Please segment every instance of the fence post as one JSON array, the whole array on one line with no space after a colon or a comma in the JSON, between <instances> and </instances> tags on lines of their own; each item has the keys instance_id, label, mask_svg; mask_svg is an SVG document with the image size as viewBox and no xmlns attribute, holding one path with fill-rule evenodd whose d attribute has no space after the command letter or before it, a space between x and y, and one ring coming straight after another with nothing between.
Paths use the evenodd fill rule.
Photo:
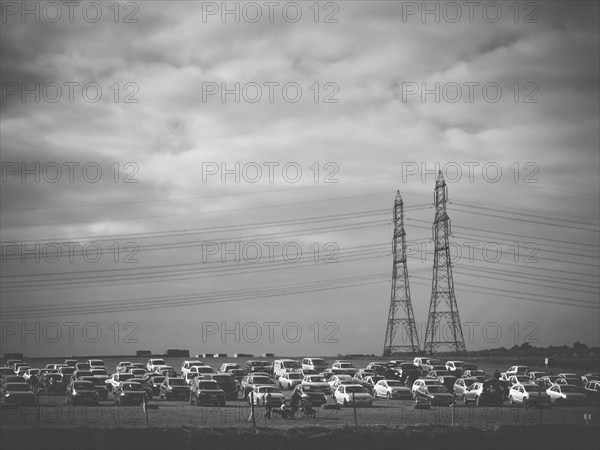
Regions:
<instances>
[{"instance_id":1,"label":"fence post","mask_svg":"<svg viewBox=\"0 0 600 450\"><path fill-rule=\"evenodd\" d=\"M353 403L354 416L355 424L355 425L356 430L358 426L357 419L356 405L355 398L355 394L353 391L352 395Z\"/></svg>"}]
</instances>

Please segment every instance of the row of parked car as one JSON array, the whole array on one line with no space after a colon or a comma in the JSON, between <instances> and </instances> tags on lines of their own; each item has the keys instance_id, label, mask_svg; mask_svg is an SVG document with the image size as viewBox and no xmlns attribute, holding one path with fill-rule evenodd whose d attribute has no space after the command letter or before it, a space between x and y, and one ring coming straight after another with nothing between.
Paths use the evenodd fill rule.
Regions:
<instances>
[{"instance_id":1,"label":"row of parked car","mask_svg":"<svg viewBox=\"0 0 600 450\"><path fill-rule=\"evenodd\" d=\"M390 399L414 399L418 405L450 405L458 399L464 403L478 405L493 404L502 405L507 399L510 404L543 405L553 403L571 404L597 402L600 389L598 374L587 374L581 377L571 373L553 375L529 370L524 366L513 366L505 372L490 376L472 364L461 361L448 361L444 364L431 358L417 357L412 362L396 360L370 363L366 368L355 368L350 360L337 360L330 366L323 358L279 359L273 361L249 360L242 366L233 362L225 363L217 370L199 360L187 360L183 362L179 372L160 358L152 358L146 363L123 361L117 364L114 372L109 375L102 360L92 358L86 362L67 360L62 364L49 364L43 369L32 368L20 361L10 360L0 370L0 382L4 401L34 403L38 395L65 394L65 403L97 403L111 396L116 404L140 404L156 397L167 400L186 400L196 405L212 404L224 406L228 400L237 400L239 394L247 401L261 406L268 402L278 407L286 400L282 390L292 390L292 402L308 402L318 406L327 404L329 395L336 404L372 405L374 399L380 397Z\"/></svg>"}]
</instances>

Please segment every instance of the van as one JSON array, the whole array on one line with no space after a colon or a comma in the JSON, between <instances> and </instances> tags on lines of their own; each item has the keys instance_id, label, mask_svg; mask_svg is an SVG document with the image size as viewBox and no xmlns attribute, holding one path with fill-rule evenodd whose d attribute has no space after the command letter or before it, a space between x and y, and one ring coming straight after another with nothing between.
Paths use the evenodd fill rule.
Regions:
<instances>
[{"instance_id":1,"label":"van","mask_svg":"<svg viewBox=\"0 0 600 450\"><path fill-rule=\"evenodd\" d=\"M298 361L290 359L282 359L280 360L276 360L275 359L273 369L274 376L277 380L283 373L294 371L298 371L302 368Z\"/></svg>"},{"instance_id":2,"label":"van","mask_svg":"<svg viewBox=\"0 0 600 450\"><path fill-rule=\"evenodd\" d=\"M328 363L322 358L316 358L310 357L308 358L304 358L302 362L302 370L308 369L316 370L319 374L329 367Z\"/></svg>"}]
</instances>

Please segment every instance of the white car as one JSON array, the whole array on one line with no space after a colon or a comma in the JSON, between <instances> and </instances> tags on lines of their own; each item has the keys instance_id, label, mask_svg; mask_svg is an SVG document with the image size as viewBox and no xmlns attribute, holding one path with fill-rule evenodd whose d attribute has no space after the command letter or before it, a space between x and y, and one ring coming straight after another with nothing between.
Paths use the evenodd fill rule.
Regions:
<instances>
[{"instance_id":1,"label":"white car","mask_svg":"<svg viewBox=\"0 0 600 450\"><path fill-rule=\"evenodd\" d=\"M531 379L526 375L512 375L508 377L508 382L512 385L527 383L531 383Z\"/></svg>"},{"instance_id":2,"label":"white car","mask_svg":"<svg viewBox=\"0 0 600 450\"><path fill-rule=\"evenodd\" d=\"M106 367L104 361L100 359L89 359L88 362L89 366L90 364L90 369L97 368L104 368Z\"/></svg>"},{"instance_id":3,"label":"white car","mask_svg":"<svg viewBox=\"0 0 600 450\"><path fill-rule=\"evenodd\" d=\"M274 407L280 407L285 399L285 395L275 387L271 385L255 385L253 389L251 394L248 395L248 403L253 402L256 406L265 405L267 395L270 394L271 396L269 403Z\"/></svg>"},{"instance_id":4,"label":"white car","mask_svg":"<svg viewBox=\"0 0 600 450\"><path fill-rule=\"evenodd\" d=\"M308 375L303 378L301 384L303 385L311 387L311 390L318 390L322 391L326 396L332 394L332 389L328 382L326 382L324 378L320 375Z\"/></svg>"},{"instance_id":5,"label":"white car","mask_svg":"<svg viewBox=\"0 0 600 450\"><path fill-rule=\"evenodd\" d=\"M576 386L570 385L561 385L555 384L546 390L546 393L550 396L552 403L565 405L570 404L582 404L584 405L588 403L588 398L586 394L580 390Z\"/></svg>"},{"instance_id":6,"label":"white car","mask_svg":"<svg viewBox=\"0 0 600 450\"><path fill-rule=\"evenodd\" d=\"M185 361L182 363L181 370L182 375L184 375L188 373L193 366L202 366L206 365L201 361L197 360L194 360L190 361Z\"/></svg>"},{"instance_id":7,"label":"white car","mask_svg":"<svg viewBox=\"0 0 600 450\"><path fill-rule=\"evenodd\" d=\"M387 380L383 379L376 383L374 387L374 397L384 397L389 400L394 399L408 399L412 398L412 393L411 389L405 386L404 384L397 380Z\"/></svg>"},{"instance_id":8,"label":"white car","mask_svg":"<svg viewBox=\"0 0 600 450\"><path fill-rule=\"evenodd\" d=\"M333 375L327 382L333 390L337 389L337 388L341 383L343 381L351 381L352 379L353 378L349 375L345 374L341 374L337 375Z\"/></svg>"},{"instance_id":9,"label":"white car","mask_svg":"<svg viewBox=\"0 0 600 450\"><path fill-rule=\"evenodd\" d=\"M345 384L339 386L335 391L334 396L336 403L346 406L353 404L357 406L372 406L373 402L373 397L369 394L366 391L362 386L354 384Z\"/></svg>"},{"instance_id":10,"label":"white car","mask_svg":"<svg viewBox=\"0 0 600 450\"><path fill-rule=\"evenodd\" d=\"M506 373L506 377L509 377L513 375L522 375L526 374L529 370L528 366L512 366L504 373Z\"/></svg>"},{"instance_id":11,"label":"white car","mask_svg":"<svg viewBox=\"0 0 600 450\"><path fill-rule=\"evenodd\" d=\"M421 378L414 381L412 386L411 388L411 392L413 397L416 397L416 393L418 389L422 386L439 385L437 386L442 385L437 379L429 378Z\"/></svg>"},{"instance_id":12,"label":"white car","mask_svg":"<svg viewBox=\"0 0 600 450\"><path fill-rule=\"evenodd\" d=\"M236 363L223 363L218 371L220 373L226 373L232 370L237 369L241 369L241 367Z\"/></svg>"},{"instance_id":13,"label":"white car","mask_svg":"<svg viewBox=\"0 0 600 450\"><path fill-rule=\"evenodd\" d=\"M508 398L510 405L521 404L528 406L536 405L539 406L550 406L551 398L545 391L534 384L515 384L510 388Z\"/></svg>"},{"instance_id":14,"label":"white car","mask_svg":"<svg viewBox=\"0 0 600 450\"><path fill-rule=\"evenodd\" d=\"M193 375L197 376L201 376L205 374L214 374L215 370L210 366L206 365L195 365L190 367L187 374L190 376Z\"/></svg>"},{"instance_id":15,"label":"white car","mask_svg":"<svg viewBox=\"0 0 600 450\"><path fill-rule=\"evenodd\" d=\"M302 382L303 376L301 372L289 372L281 375L278 380L278 384L281 389L293 389L294 387Z\"/></svg>"},{"instance_id":16,"label":"white car","mask_svg":"<svg viewBox=\"0 0 600 450\"><path fill-rule=\"evenodd\" d=\"M132 364L130 361L120 361L116 366L116 372L126 372L128 369Z\"/></svg>"},{"instance_id":17,"label":"white car","mask_svg":"<svg viewBox=\"0 0 600 450\"><path fill-rule=\"evenodd\" d=\"M312 369L320 373L329 367L328 363L322 358L307 357L302 360L302 369Z\"/></svg>"},{"instance_id":18,"label":"white car","mask_svg":"<svg viewBox=\"0 0 600 450\"><path fill-rule=\"evenodd\" d=\"M454 375L456 374L456 372L462 373L463 369L464 371L465 362L461 361L447 361L445 365L446 369Z\"/></svg>"},{"instance_id":19,"label":"white car","mask_svg":"<svg viewBox=\"0 0 600 450\"><path fill-rule=\"evenodd\" d=\"M149 360L146 366L147 371L150 372L157 372L158 367L161 366L165 366L167 365L163 359L158 358L154 358Z\"/></svg>"}]
</instances>

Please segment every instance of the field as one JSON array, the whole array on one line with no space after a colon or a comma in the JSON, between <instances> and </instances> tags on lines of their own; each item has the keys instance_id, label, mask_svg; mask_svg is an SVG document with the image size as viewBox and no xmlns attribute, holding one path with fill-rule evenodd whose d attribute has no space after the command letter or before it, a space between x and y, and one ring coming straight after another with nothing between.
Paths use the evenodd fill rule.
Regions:
<instances>
[{"instance_id":1,"label":"field","mask_svg":"<svg viewBox=\"0 0 600 450\"><path fill-rule=\"evenodd\" d=\"M210 435L223 434L230 436L246 433L254 434L256 429L269 439L279 442L300 428L310 435L325 435L336 432L345 433L349 430L364 437L374 430L387 430L380 435L389 436L411 430L411 437L421 429L433 429L442 434L455 433L459 430L477 430L486 431L527 427L528 430L547 430L542 433L547 437L549 424L554 431L599 429L600 406L553 407L549 409L528 409L506 406L500 407L483 407L465 406L459 403L454 407L433 407L429 409L415 409L413 401L376 399L372 408L341 408L337 410L318 409L315 418L297 417L290 420L264 418L264 408L257 408L254 415L255 421L248 421L252 411L246 400L228 401L226 407L192 406L186 401L169 401L153 399L146 411L141 407L126 406L116 407L111 400L101 402L100 406L65 406L63 396L41 396L39 408L5 408L2 412L1 425L4 444L13 447L27 437L38 436L46 434L54 436L53 441L61 441L65 432L73 438L85 429L104 430L112 434L144 431L144 434L161 430L165 433L177 430L185 434L195 434L200 428ZM506 370L512 362L501 363L468 359L490 374L497 369ZM110 373L121 360L137 361L134 357L103 358ZM60 359L28 359L28 363L34 367L42 367L47 363L63 361ZM235 360L233 358L211 359L206 362L217 369L222 362ZM167 363L179 369L184 358L165 358ZM355 367L363 367L375 358L354 360ZM552 372L567 371L570 367L554 367ZM589 442L584 439L577 442L580 447L587 447ZM588 414L592 417L587 428L583 417ZM592 370L597 361L590 360L588 370ZM543 370L543 366L529 368ZM284 392L289 399L290 391ZM330 363L336 358L329 358Z\"/></svg>"}]
</instances>

